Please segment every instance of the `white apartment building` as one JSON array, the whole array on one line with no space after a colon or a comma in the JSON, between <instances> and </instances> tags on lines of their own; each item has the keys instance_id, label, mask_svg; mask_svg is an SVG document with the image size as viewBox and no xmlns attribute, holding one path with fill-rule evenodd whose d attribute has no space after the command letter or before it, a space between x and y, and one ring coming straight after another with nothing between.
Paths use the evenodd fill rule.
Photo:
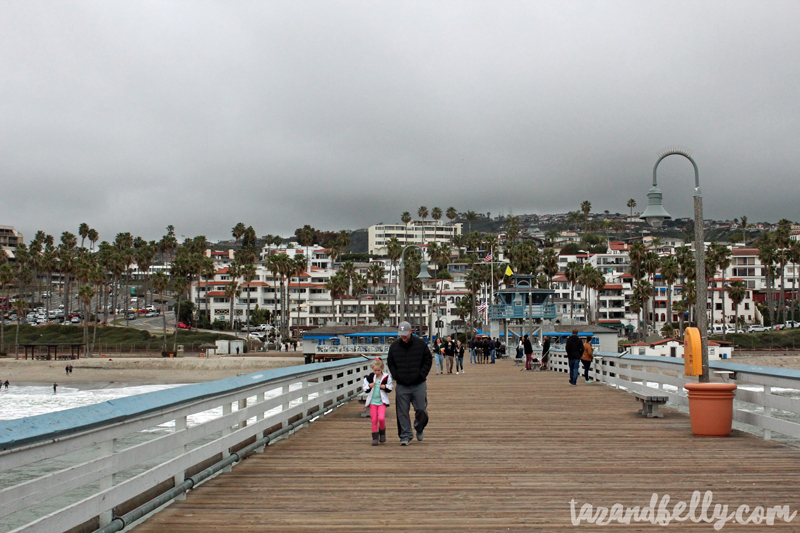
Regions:
<instances>
[{"instance_id":1,"label":"white apartment building","mask_svg":"<svg viewBox=\"0 0 800 533\"><path fill-rule=\"evenodd\" d=\"M462 234L462 223L444 223L440 221L427 221L415 220L406 225L401 223L395 224L379 224L368 227L368 253L378 255L385 255L387 251L387 246L390 239L394 236L402 246L409 244L425 244L433 242L441 243L451 243L454 236Z\"/></svg>"},{"instance_id":2,"label":"white apartment building","mask_svg":"<svg viewBox=\"0 0 800 533\"><path fill-rule=\"evenodd\" d=\"M287 253L290 257L297 253L308 253L310 259L307 271L282 281L288 289L288 319L290 328L310 329L334 322L346 325L367 325L374 322L374 306L379 303L387 303L391 314L385 325L398 325L399 303L396 293L396 284L388 280L392 271L390 263L382 261L387 279L376 286L371 282L360 298L350 295L334 299L325 287L326 281L335 273L323 248L311 247L306 251L302 248L270 250L271 253ZM406 302L406 311L409 322L416 325L422 325L424 330L440 331L444 334L452 333L455 328L464 329L454 309L460 298L468 294L463 283L450 280L429 280L424 286L422 299L415 297ZM256 307L278 314L281 308L280 275L276 276L261 263L257 263L257 278L248 287L238 279L239 294L233 298L233 319L242 323L246 322L248 302L251 314ZM191 297L202 314L208 309L211 321L230 322L231 300L225 295L231 280L228 267L218 268L213 280L194 282L191 288ZM371 263L356 263L356 270L365 275Z\"/></svg>"},{"instance_id":3,"label":"white apartment building","mask_svg":"<svg viewBox=\"0 0 800 533\"><path fill-rule=\"evenodd\" d=\"M5 253L9 260L14 260L16 254L16 250L19 244L24 242L23 235L12 226L0 226L0 253Z\"/></svg>"}]
</instances>

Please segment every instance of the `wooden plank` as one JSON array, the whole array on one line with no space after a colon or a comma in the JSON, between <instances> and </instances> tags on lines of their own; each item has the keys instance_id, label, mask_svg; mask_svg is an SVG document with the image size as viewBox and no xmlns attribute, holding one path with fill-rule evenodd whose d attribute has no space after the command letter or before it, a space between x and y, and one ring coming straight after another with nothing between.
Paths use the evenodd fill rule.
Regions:
<instances>
[{"instance_id":1,"label":"wooden plank","mask_svg":"<svg viewBox=\"0 0 800 533\"><path fill-rule=\"evenodd\" d=\"M652 494L671 496L670 510L677 500L691 501L693 491L713 491L713 503L727 504L733 513L739 505L759 506L787 505L798 511L797 495L800 484L800 450L734 430L731 438L709 439L692 437L687 415L662 407L663 419L644 419L631 408L631 394L598 384L570 386L565 373L521 372L510 360L491 365L467 365L468 374L432 376L428 379L430 423L423 441L399 447L393 406L387 411L387 445L371 447L369 420L360 418L361 405L354 402L246 460L229 473L218 476L137 527L137 532L194 532L199 530L236 532L379 531L562 531L597 530L593 524L572 525L569 501L609 507L617 502L627 507L648 505ZM725 531L795 531L800 529L800 516L793 523L725 525ZM636 522L606 526L609 531L664 531L664 526ZM673 531L712 531L712 524L687 522L670 524Z\"/></svg>"}]
</instances>

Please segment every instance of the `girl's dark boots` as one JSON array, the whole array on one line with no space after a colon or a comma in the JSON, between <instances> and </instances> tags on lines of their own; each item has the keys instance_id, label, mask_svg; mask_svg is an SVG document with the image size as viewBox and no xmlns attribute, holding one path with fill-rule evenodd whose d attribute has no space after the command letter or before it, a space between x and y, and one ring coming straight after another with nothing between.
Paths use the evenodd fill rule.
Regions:
<instances>
[{"instance_id":1,"label":"girl's dark boots","mask_svg":"<svg viewBox=\"0 0 800 533\"><path fill-rule=\"evenodd\" d=\"M372 435L372 446L378 446L379 444L379 433L377 432L373 432Z\"/></svg>"},{"instance_id":2,"label":"girl's dark boots","mask_svg":"<svg viewBox=\"0 0 800 533\"><path fill-rule=\"evenodd\" d=\"M379 441L381 444L386 442L386 430L384 429L380 429L379 432Z\"/></svg>"}]
</instances>

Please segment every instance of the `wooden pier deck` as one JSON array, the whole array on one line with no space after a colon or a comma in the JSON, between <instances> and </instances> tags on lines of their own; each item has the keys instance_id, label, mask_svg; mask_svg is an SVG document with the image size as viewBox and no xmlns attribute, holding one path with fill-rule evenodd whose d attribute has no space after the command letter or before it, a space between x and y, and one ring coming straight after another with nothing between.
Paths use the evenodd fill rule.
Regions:
<instances>
[{"instance_id":1,"label":"wooden pier deck","mask_svg":"<svg viewBox=\"0 0 800 533\"><path fill-rule=\"evenodd\" d=\"M428 377L430 422L423 441L401 448L396 433L394 404L387 413L387 445L371 447L369 420L358 417L362 406L355 401L325 417L203 485L136 528L137 532L195 533L199 531L253 532L366 531L651 531L714 531L712 523L673 522L667 527L645 523L598 525L571 523L570 500L576 500L576 512L587 502L597 506L647 507L653 493L670 496L669 511L678 500L690 502L693 491L713 491L713 503L727 505L729 515L741 505L762 506L789 505L792 511L800 510L800 450L737 431L727 439L704 439L691 436L688 415L664 408L664 419L644 419L635 413L639 404L627 393L596 384L569 385L565 374L546 372L522 372L509 360L493 365L467 365L467 374ZM800 531L799 515L790 524L780 519L773 525L725 523L724 531Z\"/></svg>"}]
</instances>

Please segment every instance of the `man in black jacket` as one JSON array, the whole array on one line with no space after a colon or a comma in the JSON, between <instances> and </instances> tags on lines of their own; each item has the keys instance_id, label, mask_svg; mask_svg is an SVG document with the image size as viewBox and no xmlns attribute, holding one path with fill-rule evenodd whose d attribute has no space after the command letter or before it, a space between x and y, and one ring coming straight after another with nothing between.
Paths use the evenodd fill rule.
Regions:
<instances>
[{"instance_id":1,"label":"man in black jacket","mask_svg":"<svg viewBox=\"0 0 800 533\"><path fill-rule=\"evenodd\" d=\"M403 446L408 446L414 437L409 412L411 404L415 410L414 430L419 441L423 441L423 431L428 422L427 403L427 388L426 379L432 365L432 356L427 344L418 337L413 337L411 325L405 321L400 323L398 332L400 338L391 345L388 354L387 361L389 370L395 383L396 403L396 412L399 437Z\"/></svg>"},{"instance_id":2,"label":"man in black jacket","mask_svg":"<svg viewBox=\"0 0 800 533\"><path fill-rule=\"evenodd\" d=\"M569 383L576 386L579 373L580 361L584 350L583 343L578 336L578 330L574 329L571 336L567 339L565 347L569 366Z\"/></svg>"}]
</instances>

